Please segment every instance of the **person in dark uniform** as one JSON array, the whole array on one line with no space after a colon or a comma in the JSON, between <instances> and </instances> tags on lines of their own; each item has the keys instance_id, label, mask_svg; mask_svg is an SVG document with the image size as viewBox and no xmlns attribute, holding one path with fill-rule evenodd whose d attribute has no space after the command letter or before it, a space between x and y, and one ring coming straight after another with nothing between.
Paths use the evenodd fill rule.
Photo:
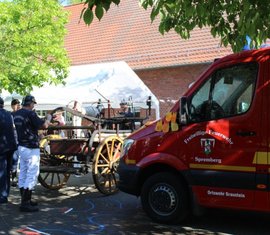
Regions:
<instances>
[{"instance_id":1,"label":"person in dark uniform","mask_svg":"<svg viewBox=\"0 0 270 235\"><path fill-rule=\"evenodd\" d=\"M18 166L19 156L18 150L16 150L13 154L12 164L11 175L11 186L16 187L17 185L17 170ZM14 113L21 108L21 105L19 100L17 99L12 99L11 104L12 111L11 113L13 117L14 115ZM15 135L17 141L17 135L15 130L16 137Z\"/></svg>"},{"instance_id":2,"label":"person in dark uniform","mask_svg":"<svg viewBox=\"0 0 270 235\"><path fill-rule=\"evenodd\" d=\"M3 108L4 106L4 102L2 98L0 96L0 204L7 203L10 190L10 174L12 161L12 157L14 152L17 148L14 131L14 126L13 119L11 113L7 111Z\"/></svg>"},{"instance_id":3,"label":"person in dark uniform","mask_svg":"<svg viewBox=\"0 0 270 235\"><path fill-rule=\"evenodd\" d=\"M22 104L22 108L14 113L14 122L16 127L18 138L18 148L20 159L20 165L19 186L21 194L21 202L20 211L25 212L34 212L38 211L37 204L31 200L32 196L32 191L36 185L39 172L40 162L40 156L39 141L38 130L42 128L47 128L50 122L51 116L46 120L40 119L34 110L33 110L36 103L35 97L28 95L23 98Z\"/></svg>"}]
</instances>

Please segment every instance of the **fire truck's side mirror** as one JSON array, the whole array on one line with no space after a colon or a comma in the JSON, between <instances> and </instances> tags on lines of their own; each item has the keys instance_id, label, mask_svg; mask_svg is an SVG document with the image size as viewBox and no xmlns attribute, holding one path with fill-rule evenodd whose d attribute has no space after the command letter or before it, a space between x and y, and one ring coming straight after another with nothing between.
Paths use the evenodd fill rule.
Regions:
<instances>
[{"instance_id":1,"label":"fire truck's side mirror","mask_svg":"<svg viewBox=\"0 0 270 235\"><path fill-rule=\"evenodd\" d=\"M187 97L181 97L180 102L179 100L180 104L179 103L180 107L179 112L180 110L179 116L180 120L179 121L181 125L186 125L188 121L188 112L187 101Z\"/></svg>"}]
</instances>

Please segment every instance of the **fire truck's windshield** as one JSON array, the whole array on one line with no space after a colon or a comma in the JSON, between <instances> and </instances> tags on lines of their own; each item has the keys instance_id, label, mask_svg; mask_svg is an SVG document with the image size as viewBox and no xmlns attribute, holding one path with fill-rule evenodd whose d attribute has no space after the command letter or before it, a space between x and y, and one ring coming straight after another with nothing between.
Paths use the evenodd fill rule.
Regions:
<instances>
[{"instance_id":1,"label":"fire truck's windshield","mask_svg":"<svg viewBox=\"0 0 270 235\"><path fill-rule=\"evenodd\" d=\"M253 95L255 88L258 69L258 65L255 63L246 63L218 70L208 78L204 84L195 92L189 103L189 111L190 115L189 120L192 122L198 122L208 120L212 120L241 114L247 112L251 104Z\"/></svg>"}]
</instances>

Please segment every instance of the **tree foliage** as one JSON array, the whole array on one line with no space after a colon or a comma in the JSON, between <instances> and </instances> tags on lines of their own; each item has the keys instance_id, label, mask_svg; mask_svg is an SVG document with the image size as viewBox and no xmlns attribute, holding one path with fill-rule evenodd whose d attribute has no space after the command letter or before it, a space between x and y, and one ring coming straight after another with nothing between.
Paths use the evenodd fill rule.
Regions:
<instances>
[{"instance_id":1,"label":"tree foliage","mask_svg":"<svg viewBox=\"0 0 270 235\"><path fill-rule=\"evenodd\" d=\"M39 1L41 0L16 0L0 2L0 90L6 90L11 93L15 92L21 94L25 94L30 92L35 85L39 87L46 83L56 84L63 83L65 78L67 77L69 64L66 51L64 48L64 37L66 33L65 26L68 19L67 14L62 8L57 1L53 0Z\"/></svg>"},{"instance_id":2,"label":"tree foliage","mask_svg":"<svg viewBox=\"0 0 270 235\"><path fill-rule=\"evenodd\" d=\"M240 51L247 42L246 39L247 34L251 38L250 46L253 48L257 48L269 38L270 38L270 6L269 1L263 0L241 0L237 1L233 0L151 0L139 0L141 5L144 9L151 8L151 14L150 16L152 21L158 17L160 21L159 32L163 34L173 29L184 39L188 39L192 30L196 27L209 27L213 36L214 37L221 37L221 44L225 46L230 44L234 52ZM100 20L102 17L104 11L108 11L112 3L119 4L120 0L82 0L85 2L85 6L82 10L82 16L86 24L91 24L95 15Z\"/></svg>"}]
</instances>

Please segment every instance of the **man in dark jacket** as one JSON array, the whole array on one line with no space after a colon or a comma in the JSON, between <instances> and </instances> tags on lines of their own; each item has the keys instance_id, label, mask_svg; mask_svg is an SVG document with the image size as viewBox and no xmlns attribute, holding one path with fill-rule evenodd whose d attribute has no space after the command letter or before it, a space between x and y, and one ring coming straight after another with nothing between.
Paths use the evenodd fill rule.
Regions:
<instances>
[{"instance_id":1,"label":"man in dark jacket","mask_svg":"<svg viewBox=\"0 0 270 235\"><path fill-rule=\"evenodd\" d=\"M36 204L31 200L32 192L37 182L37 178L39 173L40 161L40 156L39 141L38 130L42 128L47 128L50 121L39 118L34 110L34 106L36 103L35 97L28 95L23 98L22 104L22 108L14 113L14 122L16 127L18 139L18 148L20 159L20 165L19 186L21 194L21 202L20 211L27 212L33 212L38 211Z\"/></svg>"},{"instance_id":2,"label":"man in dark jacket","mask_svg":"<svg viewBox=\"0 0 270 235\"><path fill-rule=\"evenodd\" d=\"M0 204L7 203L10 189L10 173L12 161L12 157L14 152L17 148L17 146L14 133L14 124L13 119L11 114L3 108L4 106L4 101L0 96Z\"/></svg>"}]
</instances>

